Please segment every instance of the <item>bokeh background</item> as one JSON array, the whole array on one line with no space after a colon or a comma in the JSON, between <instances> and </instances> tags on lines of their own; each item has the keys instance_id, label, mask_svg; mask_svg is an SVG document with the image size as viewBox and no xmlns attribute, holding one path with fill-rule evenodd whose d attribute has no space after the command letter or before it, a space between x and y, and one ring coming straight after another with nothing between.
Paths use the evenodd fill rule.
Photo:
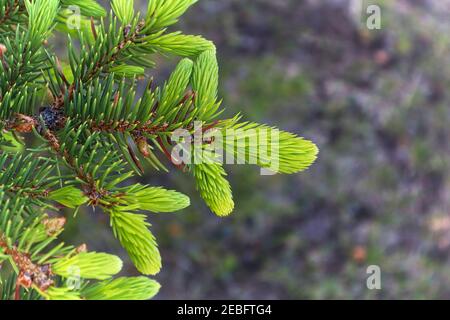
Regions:
<instances>
[{"instance_id":1,"label":"bokeh background","mask_svg":"<svg viewBox=\"0 0 450 320\"><path fill-rule=\"evenodd\" d=\"M192 206L181 213L149 216L163 256L163 271L155 278L163 284L158 299L397 299L450 298L450 126L450 22L450 0L415 0L365 1L382 7L382 30L369 31L352 13L349 0L203 0L191 9L175 28L191 34L202 34L216 43L221 67L221 92L229 117L240 111L250 120L275 125L315 141L322 150L318 162L307 172L292 176L261 177L257 168L242 166L228 167L236 201L236 212L228 219L220 219L211 214L198 195L191 177L175 170L167 176L151 172L142 180L153 185L161 185L184 192L192 198ZM66 237L72 242L86 242L91 250L115 252L126 261L125 275L137 273L113 236L106 218L98 212L85 212L70 221ZM382 290L371 291L366 288L366 270L369 265L379 265L382 272ZM152 75L161 82L167 78L177 61L164 59Z\"/></svg>"}]
</instances>

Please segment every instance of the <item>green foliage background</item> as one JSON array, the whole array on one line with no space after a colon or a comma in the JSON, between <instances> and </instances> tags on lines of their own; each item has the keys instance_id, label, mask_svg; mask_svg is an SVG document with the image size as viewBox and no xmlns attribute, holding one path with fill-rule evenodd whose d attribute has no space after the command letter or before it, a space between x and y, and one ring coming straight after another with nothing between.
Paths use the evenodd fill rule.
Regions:
<instances>
[{"instance_id":1,"label":"green foliage background","mask_svg":"<svg viewBox=\"0 0 450 320\"><path fill-rule=\"evenodd\" d=\"M222 86L221 92L230 114L241 109L250 120L275 124L316 141L322 151L321 160L305 174L288 177L260 177L255 169L231 167L231 180L236 200L236 214L223 221L209 214L188 179L179 174L167 180L166 176L148 176L146 181L184 191L191 197L193 205L181 215L154 217L154 232L158 235L165 266L157 279L164 284L158 298L450 298L449 171L449 113L450 53L448 12L437 7L443 1L383 1L383 29L379 32L361 33L349 19L346 2L285 0L269 1L212 0L200 3L181 21L182 29L189 33L199 33L214 41L218 47ZM83 224L72 224L71 234L88 241L97 251L109 250L112 243L105 218L95 214L80 214ZM383 273L383 290L374 292L365 287L366 269L369 264L379 264ZM168 73L172 66L157 69L163 75ZM114 250L125 259L118 245Z\"/></svg>"}]
</instances>

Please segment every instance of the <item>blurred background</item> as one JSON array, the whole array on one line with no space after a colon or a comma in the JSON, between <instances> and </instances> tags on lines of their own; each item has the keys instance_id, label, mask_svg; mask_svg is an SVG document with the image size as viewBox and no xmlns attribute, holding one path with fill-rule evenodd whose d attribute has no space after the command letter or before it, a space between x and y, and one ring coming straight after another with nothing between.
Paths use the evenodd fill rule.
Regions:
<instances>
[{"instance_id":1,"label":"blurred background","mask_svg":"<svg viewBox=\"0 0 450 320\"><path fill-rule=\"evenodd\" d=\"M381 6L381 30L370 30L359 20L368 16L355 14L350 0L203 0L193 7L175 28L187 33L203 35L217 44L221 69L221 93L229 117L241 110L247 119L272 125L294 132L317 143L321 150L319 160L308 172L292 176L260 176L258 168L243 166L228 167L236 204L235 214L226 219L219 219L209 212L196 190L191 177L175 170L170 175L159 175L150 171L143 181L181 191L191 196L192 206L181 213L149 216L163 256L163 270L156 278L163 285L158 299L396 299L450 298L450 107L450 47L450 0L418 0L366 1ZM117 253L127 262L124 274L136 274L135 270L113 235L104 214L90 212L79 214L75 221L71 219L66 237L73 243L87 242L89 249ZM382 273L382 290L369 291L366 286L368 265L379 265ZM167 77L177 61L164 59L152 75L162 83ZM143 8L147 1L140 1Z\"/></svg>"}]
</instances>

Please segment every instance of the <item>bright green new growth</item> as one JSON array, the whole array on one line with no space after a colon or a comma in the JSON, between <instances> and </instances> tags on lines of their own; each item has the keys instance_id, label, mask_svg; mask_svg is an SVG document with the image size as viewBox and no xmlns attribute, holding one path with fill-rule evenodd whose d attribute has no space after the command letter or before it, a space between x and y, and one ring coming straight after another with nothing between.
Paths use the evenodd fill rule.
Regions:
<instances>
[{"instance_id":1,"label":"bright green new growth","mask_svg":"<svg viewBox=\"0 0 450 320\"><path fill-rule=\"evenodd\" d=\"M230 183L225 179L226 173L221 165L213 163L214 164L199 164L193 166L194 177L195 177L197 184L197 188L206 203L214 213L221 217L230 215L234 209L234 203Z\"/></svg>"},{"instance_id":2,"label":"bright green new growth","mask_svg":"<svg viewBox=\"0 0 450 320\"><path fill-rule=\"evenodd\" d=\"M130 183L130 178L150 169L168 171L170 167L190 173L200 195L211 210L220 217L229 216L235 208L230 184L223 166L215 157L206 155L206 162L183 162L171 155L176 144L171 138L179 129L194 137L199 133L222 133L224 140L201 140L200 151L219 146L226 154L242 159L241 163L255 164L276 172L290 174L305 170L316 160L318 149L314 144L295 135L268 126L240 121L241 115L228 119L220 119L222 102L218 96L219 70L214 43L201 37L167 31L196 0L149 0L146 14L136 12L132 0L112 0L110 15L95 0L0 0L0 266L4 266L6 276L0 283L0 299L151 299L161 287L155 281L144 277L114 278L123 266L118 257L104 253L89 252L85 245L74 247L58 241L66 221L62 210L76 214L82 206L95 207L109 216L112 231L138 270L145 275L155 275L161 270L162 261L155 237L149 229L148 214L182 211L190 205L190 199L181 193L159 187ZM156 87L148 76L158 54L181 58L178 64L162 87ZM67 37L67 60L57 57L50 44L55 31ZM25 136L33 135L39 146L26 146ZM141 82L145 83L145 91L139 96L136 89ZM198 153L185 150L194 161ZM81 16L74 16L73 7L78 7ZM278 134L264 136L264 131Z\"/></svg>"},{"instance_id":3,"label":"bright green new growth","mask_svg":"<svg viewBox=\"0 0 450 320\"><path fill-rule=\"evenodd\" d=\"M53 201L57 202L66 207L73 209L78 207L88 202L89 199L86 197L82 191L72 186L68 186L63 188L54 190L49 193L48 198Z\"/></svg>"},{"instance_id":4,"label":"bright green new growth","mask_svg":"<svg viewBox=\"0 0 450 320\"><path fill-rule=\"evenodd\" d=\"M190 199L186 196L180 193L162 188L142 186L138 184L128 189L126 194L122 197L123 201L132 209L137 209L157 213L178 211L184 209L190 205Z\"/></svg>"},{"instance_id":5,"label":"bright green new growth","mask_svg":"<svg viewBox=\"0 0 450 320\"><path fill-rule=\"evenodd\" d=\"M64 259L61 259L53 265L53 272L58 275L68 278L72 275L78 275L85 279L89 279L106 280L110 278L121 271L122 267L122 262L118 257L103 253L88 252L90 253L81 253L72 257L68 257Z\"/></svg>"},{"instance_id":6,"label":"bright green new growth","mask_svg":"<svg viewBox=\"0 0 450 320\"><path fill-rule=\"evenodd\" d=\"M136 268L142 273L146 275L154 275L160 272L161 266L161 259L154 236L150 232L148 228L150 224L146 222L146 216L141 214L135 214L127 212L111 210L110 215L111 225L116 236L127 251Z\"/></svg>"},{"instance_id":7,"label":"bright green new growth","mask_svg":"<svg viewBox=\"0 0 450 320\"><path fill-rule=\"evenodd\" d=\"M31 44L32 46L39 45L38 41L41 41L47 38L47 36L51 33L52 29L58 10L59 4L59 0L34 0L34 4L31 0L25 0L25 4L28 14L29 18L29 22L28 27Z\"/></svg>"},{"instance_id":8,"label":"bright green new growth","mask_svg":"<svg viewBox=\"0 0 450 320\"><path fill-rule=\"evenodd\" d=\"M157 294L161 286L156 281L143 277L136 277L131 279L125 278L121 278L97 284L83 291L82 294L90 300L144 300Z\"/></svg>"},{"instance_id":9,"label":"bright green new growth","mask_svg":"<svg viewBox=\"0 0 450 320\"><path fill-rule=\"evenodd\" d=\"M154 1L149 1L149 3L146 17L146 26L144 30L145 32L149 32L155 30L167 27L176 23L181 15L183 15L190 6L197 2L197 0L158 0Z\"/></svg>"},{"instance_id":10,"label":"bright green new growth","mask_svg":"<svg viewBox=\"0 0 450 320\"><path fill-rule=\"evenodd\" d=\"M318 153L318 148L312 142L299 137L294 134L280 130L276 128L254 123L240 123L231 127L233 134L227 134L228 131L224 130L223 139L224 144L223 147L227 152L233 154L236 159L244 160L245 163L251 163L252 160L261 167L271 169L278 173L289 174L300 172L308 168L316 160ZM276 164L274 162L272 152L277 154ZM276 144L271 140L276 137Z\"/></svg>"}]
</instances>

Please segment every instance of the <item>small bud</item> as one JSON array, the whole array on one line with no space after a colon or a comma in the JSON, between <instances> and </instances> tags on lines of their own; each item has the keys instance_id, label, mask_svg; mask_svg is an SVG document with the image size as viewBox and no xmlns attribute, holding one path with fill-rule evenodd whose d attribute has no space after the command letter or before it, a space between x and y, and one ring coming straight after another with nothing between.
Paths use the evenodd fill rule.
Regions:
<instances>
[{"instance_id":1,"label":"small bud","mask_svg":"<svg viewBox=\"0 0 450 320\"><path fill-rule=\"evenodd\" d=\"M54 282L52 279L53 274L52 272L52 268L50 264L45 264L47 265L38 266L38 269L33 276L33 282L38 286L41 291L47 291L48 288L54 284Z\"/></svg>"},{"instance_id":2,"label":"small bud","mask_svg":"<svg viewBox=\"0 0 450 320\"><path fill-rule=\"evenodd\" d=\"M149 148L150 148L147 142L147 139L143 137L141 137L135 142L137 142L137 146L140 152L143 156L147 158L150 157L150 153Z\"/></svg>"},{"instance_id":3,"label":"small bud","mask_svg":"<svg viewBox=\"0 0 450 320\"><path fill-rule=\"evenodd\" d=\"M51 237L59 234L63 229L66 223L66 218L62 217L58 217L60 218L48 218L43 220L42 223L44 224L45 228L46 234Z\"/></svg>"},{"instance_id":4,"label":"small bud","mask_svg":"<svg viewBox=\"0 0 450 320\"><path fill-rule=\"evenodd\" d=\"M7 50L7 49L5 45L1 44L0 45L0 58L2 58L5 52L6 54Z\"/></svg>"},{"instance_id":5,"label":"small bud","mask_svg":"<svg viewBox=\"0 0 450 320\"><path fill-rule=\"evenodd\" d=\"M50 278L46 278L48 279L44 279L40 281L39 280L38 286L40 290L45 292L46 291L54 284L54 281Z\"/></svg>"},{"instance_id":6,"label":"small bud","mask_svg":"<svg viewBox=\"0 0 450 320\"><path fill-rule=\"evenodd\" d=\"M49 264L44 265L40 266L40 271L45 274L51 274L51 265Z\"/></svg>"},{"instance_id":7,"label":"small bud","mask_svg":"<svg viewBox=\"0 0 450 320\"><path fill-rule=\"evenodd\" d=\"M66 119L62 111L58 109L51 106L43 107L40 111L40 117L42 117L46 127L51 130L57 130L63 127L65 123Z\"/></svg>"},{"instance_id":8,"label":"small bud","mask_svg":"<svg viewBox=\"0 0 450 320\"><path fill-rule=\"evenodd\" d=\"M83 244L81 245L76 248L76 252L77 254L82 253L84 253L88 251L87 246L86 244Z\"/></svg>"},{"instance_id":9,"label":"small bud","mask_svg":"<svg viewBox=\"0 0 450 320\"><path fill-rule=\"evenodd\" d=\"M126 38L130 35L131 29L131 25L127 25L124 29L123 33L125 38Z\"/></svg>"},{"instance_id":10,"label":"small bud","mask_svg":"<svg viewBox=\"0 0 450 320\"><path fill-rule=\"evenodd\" d=\"M14 123L10 124L11 128L18 132L23 133L27 133L32 132L33 128L35 127L37 123L35 119L29 116L28 116L21 114L17 114Z\"/></svg>"},{"instance_id":11,"label":"small bud","mask_svg":"<svg viewBox=\"0 0 450 320\"><path fill-rule=\"evenodd\" d=\"M28 272L20 272L20 273L17 279L17 283L23 287L27 289L31 288L33 283L31 276Z\"/></svg>"}]
</instances>

